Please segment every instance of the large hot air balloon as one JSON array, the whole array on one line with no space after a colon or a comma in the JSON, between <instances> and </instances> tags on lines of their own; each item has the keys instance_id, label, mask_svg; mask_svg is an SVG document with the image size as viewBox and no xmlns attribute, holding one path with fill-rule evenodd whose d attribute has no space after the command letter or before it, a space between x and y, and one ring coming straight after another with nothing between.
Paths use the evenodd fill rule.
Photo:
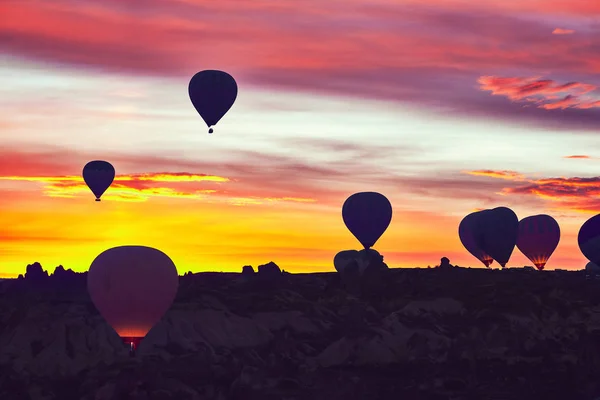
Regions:
<instances>
[{"instance_id":1,"label":"large hot air balloon","mask_svg":"<svg viewBox=\"0 0 600 400\"><path fill-rule=\"evenodd\" d=\"M354 194L347 198L342 207L342 215L344 223L350 231L366 249L371 248L386 230L390 223L392 218L392 206L388 199L382 194L374 192L361 192Z\"/></svg>"},{"instance_id":2,"label":"large hot air balloon","mask_svg":"<svg viewBox=\"0 0 600 400\"><path fill-rule=\"evenodd\" d=\"M481 250L477 244L478 242L475 236L475 231L477 218L480 216L480 212L474 212L469 214L463 218L459 225L459 237L463 245L467 250L470 253L484 264L488 268L493 262L493 258Z\"/></svg>"},{"instance_id":3,"label":"large hot air balloon","mask_svg":"<svg viewBox=\"0 0 600 400\"><path fill-rule=\"evenodd\" d=\"M130 348L132 356L137 346L150 330L162 317L172 304L178 289L179 279L175 265L167 255L159 250L150 247L140 246L122 246L109 249L98 255L92 263L89 270L87 280L88 291L95 306L107 322Z\"/></svg>"},{"instance_id":4,"label":"large hot air balloon","mask_svg":"<svg viewBox=\"0 0 600 400\"><path fill-rule=\"evenodd\" d=\"M333 261L335 269L338 273L342 273L347 266L353 262L357 262L360 253L356 250L344 250L336 254Z\"/></svg>"},{"instance_id":5,"label":"large hot air balloon","mask_svg":"<svg viewBox=\"0 0 600 400\"><path fill-rule=\"evenodd\" d=\"M84 167L82 175L85 182L96 197L95 201L100 201L100 198L107 189L109 188L113 181L115 176L115 169L110 163L105 161L96 160L88 162Z\"/></svg>"},{"instance_id":6,"label":"large hot air balloon","mask_svg":"<svg viewBox=\"0 0 600 400\"><path fill-rule=\"evenodd\" d=\"M497 208L482 211L476 222L475 236L478 242L478 247L483 251L489 255L504 268L509 260L516 244L519 224L518 218L512 210L506 207L497 207Z\"/></svg>"},{"instance_id":7,"label":"large hot air balloon","mask_svg":"<svg viewBox=\"0 0 600 400\"><path fill-rule=\"evenodd\" d=\"M578 234L578 243L581 251L586 258L593 263L600 265L600 214L592 217L585 222L581 227Z\"/></svg>"},{"instance_id":8,"label":"large hot air balloon","mask_svg":"<svg viewBox=\"0 0 600 400\"><path fill-rule=\"evenodd\" d=\"M518 248L539 270L543 270L545 265L550 257L557 247L560 240L560 228L557 222L553 217L543 214L523 218L519 223L517 240L516 244Z\"/></svg>"},{"instance_id":9,"label":"large hot air balloon","mask_svg":"<svg viewBox=\"0 0 600 400\"><path fill-rule=\"evenodd\" d=\"M209 133L213 133L213 127L228 112L236 100L238 89L235 79L229 74L225 72L217 70L205 70L197 73L191 78L188 88L189 95L192 103L209 128Z\"/></svg>"}]
</instances>

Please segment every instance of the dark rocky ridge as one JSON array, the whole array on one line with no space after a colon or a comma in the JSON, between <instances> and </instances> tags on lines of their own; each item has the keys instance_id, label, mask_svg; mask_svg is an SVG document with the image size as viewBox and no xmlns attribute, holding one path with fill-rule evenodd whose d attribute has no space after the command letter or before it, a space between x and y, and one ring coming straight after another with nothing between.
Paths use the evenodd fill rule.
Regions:
<instances>
[{"instance_id":1,"label":"dark rocky ridge","mask_svg":"<svg viewBox=\"0 0 600 400\"><path fill-rule=\"evenodd\" d=\"M585 280L583 272L463 269L378 269L368 278L349 284L336 273L295 274L277 273L271 265L269 275L252 274L218 273L187 274L180 278L180 289L172 308L141 344L136 359L130 359L123 344L98 313L87 295L85 275L64 271L48 276L33 266L22 280L0 281L0 398L13 400L28 399L92 400L111 399L433 399L548 399L591 400L600 395L600 384L596 376L600 361L600 281Z\"/></svg>"}]
</instances>

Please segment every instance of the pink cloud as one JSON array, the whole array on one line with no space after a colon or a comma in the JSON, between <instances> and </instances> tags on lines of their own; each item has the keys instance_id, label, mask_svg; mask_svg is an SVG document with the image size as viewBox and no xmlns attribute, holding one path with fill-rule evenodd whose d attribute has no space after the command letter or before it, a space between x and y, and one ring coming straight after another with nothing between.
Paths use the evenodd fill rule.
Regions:
<instances>
[{"instance_id":1,"label":"pink cloud","mask_svg":"<svg viewBox=\"0 0 600 400\"><path fill-rule=\"evenodd\" d=\"M528 179L517 173L507 175L510 176L518 176L517 184L509 187L505 187L500 191L506 195L515 195L528 196L542 200L555 209L561 211L575 211L587 213L595 213L600 212L600 177L591 177L587 178L575 177L541 178L543 179ZM504 171L495 172L493 171L486 171L486 173L480 175L503 180L507 179ZM467 175L478 171L467 171Z\"/></svg>"},{"instance_id":2,"label":"pink cloud","mask_svg":"<svg viewBox=\"0 0 600 400\"><path fill-rule=\"evenodd\" d=\"M0 31L0 49L4 53L48 63L120 73L174 77L183 87L192 73L204 68L220 68L231 72L245 89L253 85L294 90L373 98L409 103L437 112L442 108L451 116L525 120L551 128L596 130L600 119L596 100L573 99L574 93L546 93L547 98L540 108L529 96L523 99L532 105L524 111L522 106L491 100L472 84L481 76L531 76L542 71L557 71L567 79L595 86L600 62L597 50L600 41L594 32L578 32L576 45L570 40L548 40L548 32L556 28L548 22L547 15L589 16L599 12L600 6L584 1L478 2L439 0L427 3L383 1L366 2L349 0L342 7L336 2L325 5L315 0L276 3L264 1L253 2L190 0L149 0L144 3L144 13L138 11L138 2L109 0L100 2L61 0L51 1L30 0L0 3L0 15L4 16Z\"/></svg>"},{"instance_id":3,"label":"pink cloud","mask_svg":"<svg viewBox=\"0 0 600 400\"><path fill-rule=\"evenodd\" d=\"M600 94L592 93L596 91L597 86L579 82L571 82L560 84L552 80L547 79L514 77L508 78L489 76L484 76L478 79L482 91L489 91L494 95L502 95L513 101L526 101L534 103L540 108L548 110L573 108L586 109L600 107L600 100L593 99L600 97ZM556 95L560 93L569 93L558 99Z\"/></svg>"},{"instance_id":4,"label":"pink cloud","mask_svg":"<svg viewBox=\"0 0 600 400\"><path fill-rule=\"evenodd\" d=\"M567 35L575 33L575 31L570 29L568 29L556 28L552 33L556 35Z\"/></svg>"},{"instance_id":5,"label":"pink cloud","mask_svg":"<svg viewBox=\"0 0 600 400\"><path fill-rule=\"evenodd\" d=\"M562 158L571 159L590 159L593 157L586 155L571 155L569 156L565 156Z\"/></svg>"}]
</instances>

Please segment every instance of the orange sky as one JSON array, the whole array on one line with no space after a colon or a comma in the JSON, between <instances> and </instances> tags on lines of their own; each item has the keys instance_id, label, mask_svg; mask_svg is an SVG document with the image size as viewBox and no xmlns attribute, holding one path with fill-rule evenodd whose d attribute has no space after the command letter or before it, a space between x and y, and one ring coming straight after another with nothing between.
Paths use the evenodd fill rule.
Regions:
<instances>
[{"instance_id":1,"label":"orange sky","mask_svg":"<svg viewBox=\"0 0 600 400\"><path fill-rule=\"evenodd\" d=\"M483 267L460 244L456 230L462 217L476 209L510 206L520 218L546 212L557 219L564 235L547 268L582 268L586 261L577 247L576 236L583 221L600 211L597 169L597 130L600 125L599 28L592 20L600 15L600 5L588 0L516 1L417 0L251 2L194 0L147 0L142 8L132 0L80 1L11 0L0 3L0 162L0 277L16 276L35 260L51 271L58 265L84 272L99 253L115 245L136 244L154 246L171 256L180 271L241 271L242 265L274 262L291 272L333 270L332 257L339 251L360 246L341 221L341 206L350 193L377 190L389 198L394 208L393 222L376 246L391 267L427 267L446 255L455 264ZM235 104L210 136L186 95L189 78L201 69L224 69L236 78L240 92ZM108 160L116 167L117 179L98 204L80 177L82 166L92 159ZM516 248L509 265L531 265Z\"/></svg>"}]
</instances>

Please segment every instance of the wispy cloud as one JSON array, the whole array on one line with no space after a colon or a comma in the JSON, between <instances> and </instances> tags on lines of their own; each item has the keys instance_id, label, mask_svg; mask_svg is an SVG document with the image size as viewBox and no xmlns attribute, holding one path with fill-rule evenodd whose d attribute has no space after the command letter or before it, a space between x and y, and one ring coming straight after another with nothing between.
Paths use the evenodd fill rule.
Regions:
<instances>
[{"instance_id":1,"label":"wispy cloud","mask_svg":"<svg viewBox=\"0 0 600 400\"><path fill-rule=\"evenodd\" d=\"M452 115L504 119L529 120L541 125L595 130L600 120L596 101L577 97L586 84L545 86L543 103L530 103L549 113L523 112L520 105L507 105L486 100L473 84L483 73L492 76L506 76L518 70L525 76L532 76L542 71L560 71L563 76L594 82L600 61L597 51L600 40L593 29L579 30L573 40L548 40L548 32L557 32L550 16L588 17L598 12L599 6L582 1L481 2L477 4L460 0L436 0L432 3L377 1L371 2L347 1L342 8L335 2L325 6L315 1L247 4L226 0L217 3L204 1L146 1L143 15L137 12L131 0L102 2L58 0L54 1L29 0L2 2L0 12L5 17L0 28L0 46L6 53L37 60L125 73L167 76L184 82L200 68L217 66L231 72L243 87L257 85L397 101ZM570 91L554 99L546 95L557 89Z\"/></svg>"},{"instance_id":2,"label":"wispy cloud","mask_svg":"<svg viewBox=\"0 0 600 400\"><path fill-rule=\"evenodd\" d=\"M489 91L494 95L502 95L513 101L520 101L526 105L534 104L536 107L549 110L573 108L586 109L600 107L600 94L591 93L598 88L594 85L578 82L571 82L560 84L552 80L547 79L514 77L510 78L489 76L482 76L478 81L481 86L481 90Z\"/></svg>"},{"instance_id":3,"label":"wispy cloud","mask_svg":"<svg viewBox=\"0 0 600 400\"><path fill-rule=\"evenodd\" d=\"M500 192L506 195L514 195L529 196L546 201L549 205L557 210L565 211L590 213L595 212L600 212L600 177L590 177L586 178L576 177L569 178L565 177L534 179L527 178L520 174L512 172L508 174L503 171L486 171L482 174L477 171L467 171L464 173L486 176L492 178L514 180L525 183L509 187L504 187ZM517 179L511 178L514 176L518 177Z\"/></svg>"},{"instance_id":4,"label":"wispy cloud","mask_svg":"<svg viewBox=\"0 0 600 400\"><path fill-rule=\"evenodd\" d=\"M575 30L569 29L558 28L554 29L552 33L556 35L569 35L575 33Z\"/></svg>"},{"instance_id":5,"label":"wispy cloud","mask_svg":"<svg viewBox=\"0 0 600 400\"><path fill-rule=\"evenodd\" d=\"M477 170L475 171L466 171L464 172L470 175L477 176L491 177L508 180L515 181L522 181L526 179L524 175L514 171L510 171L504 170L500 171L490 170Z\"/></svg>"},{"instance_id":6,"label":"wispy cloud","mask_svg":"<svg viewBox=\"0 0 600 400\"><path fill-rule=\"evenodd\" d=\"M562 158L569 159L590 159L594 158L588 155L568 155L570 156L565 156Z\"/></svg>"},{"instance_id":7,"label":"wispy cloud","mask_svg":"<svg viewBox=\"0 0 600 400\"><path fill-rule=\"evenodd\" d=\"M315 202L315 199L298 197L267 197L263 198L256 196L246 197L227 196L228 191L218 188L205 188L191 183L218 183L231 182L228 178L203 174L175 173L159 172L161 173L151 173L124 175L116 176L112 185L103 196L103 199L121 201L145 201L152 197L163 197L197 199L206 199L208 195L218 196L235 205L261 204L279 202ZM36 182L43 184L43 194L49 197L74 198L90 192L82 177L76 176L58 176L54 177L44 176L0 176L0 180L11 181Z\"/></svg>"}]
</instances>

